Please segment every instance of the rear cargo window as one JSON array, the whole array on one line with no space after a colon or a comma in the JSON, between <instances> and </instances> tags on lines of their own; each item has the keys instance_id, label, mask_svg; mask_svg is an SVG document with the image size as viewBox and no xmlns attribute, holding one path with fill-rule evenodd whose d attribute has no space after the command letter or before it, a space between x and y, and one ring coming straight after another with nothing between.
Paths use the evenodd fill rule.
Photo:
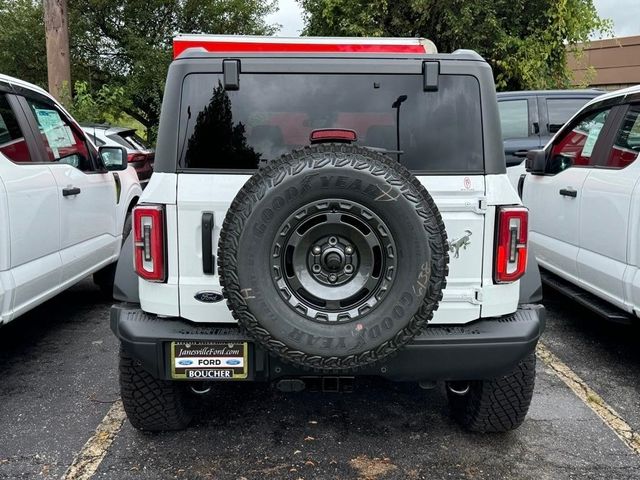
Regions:
<instances>
[{"instance_id":1,"label":"rear cargo window","mask_svg":"<svg viewBox=\"0 0 640 480\"><path fill-rule=\"evenodd\" d=\"M316 128L344 128L356 130L357 144L384 151L414 171L436 173L482 172L484 168L479 86L475 77L441 75L437 92L424 92L422 75L294 74L241 74L239 91L226 91L221 84L221 74L190 74L184 79L180 115L179 163L182 168L238 170L250 170L281 155L309 144L309 135Z\"/></svg>"}]
</instances>

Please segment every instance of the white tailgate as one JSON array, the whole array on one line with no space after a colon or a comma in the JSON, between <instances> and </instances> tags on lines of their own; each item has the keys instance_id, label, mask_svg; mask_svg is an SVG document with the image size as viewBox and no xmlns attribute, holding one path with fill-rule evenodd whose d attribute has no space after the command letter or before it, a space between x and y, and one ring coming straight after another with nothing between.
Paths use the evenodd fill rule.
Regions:
<instances>
[{"instance_id":1,"label":"white tailgate","mask_svg":"<svg viewBox=\"0 0 640 480\"><path fill-rule=\"evenodd\" d=\"M435 200L443 218L451 248L447 284L442 301L431 323L466 323L480 318L480 305L482 297L481 285L486 203L484 176L424 176L418 178Z\"/></svg>"},{"instance_id":2,"label":"white tailgate","mask_svg":"<svg viewBox=\"0 0 640 480\"><path fill-rule=\"evenodd\" d=\"M214 213L213 254L217 256L217 245L221 227L228 208L235 196L251 175L178 174L177 196L179 279L180 316L193 321L202 322L235 322L224 301L215 303L204 303L195 299L194 295L202 290L221 292L218 274L208 275L203 273L202 252L202 230L201 226L203 213L208 212ZM216 257L216 273L218 266Z\"/></svg>"},{"instance_id":3,"label":"white tailgate","mask_svg":"<svg viewBox=\"0 0 640 480\"><path fill-rule=\"evenodd\" d=\"M480 309L484 230L486 202L484 176L424 176L418 178L434 198L442 214L450 241L459 241L457 249L453 247L444 299L434 317L433 323L465 323L480 318ZM201 225L203 212L214 213L213 251L216 255L218 238L224 217L231 202L250 175L178 174L177 197L180 316L196 322L235 322L225 302L203 303L193 297L202 290L221 292L218 275L204 275L202 264L202 238Z\"/></svg>"}]
</instances>

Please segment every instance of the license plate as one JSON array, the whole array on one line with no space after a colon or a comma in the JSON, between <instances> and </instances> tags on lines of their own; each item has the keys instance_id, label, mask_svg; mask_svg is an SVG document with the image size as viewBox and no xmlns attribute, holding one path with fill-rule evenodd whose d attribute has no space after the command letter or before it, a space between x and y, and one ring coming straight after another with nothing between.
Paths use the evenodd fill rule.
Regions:
<instances>
[{"instance_id":1,"label":"license plate","mask_svg":"<svg viewBox=\"0 0 640 480\"><path fill-rule=\"evenodd\" d=\"M239 380L248 378L248 347L247 342L217 342L196 341L192 342L171 342L170 348L171 378L187 380Z\"/></svg>"}]
</instances>

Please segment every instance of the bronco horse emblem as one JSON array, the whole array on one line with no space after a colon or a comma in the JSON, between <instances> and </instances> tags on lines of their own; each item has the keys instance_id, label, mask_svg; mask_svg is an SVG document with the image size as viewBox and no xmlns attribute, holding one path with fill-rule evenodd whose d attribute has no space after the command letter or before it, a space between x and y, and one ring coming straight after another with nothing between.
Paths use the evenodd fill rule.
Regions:
<instances>
[{"instance_id":1,"label":"bronco horse emblem","mask_svg":"<svg viewBox=\"0 0 640 480\"><path fill-rule=\"evenodd\" d=\"M469 230L465 230L465 235L458 239L455 239L450 242L449 247L450 252L454 254L453 257L455 258L459 258L460 250L461 248L466 250L466 248L470 243L470 237L473 233Z\"/></svg>"}]
</instances>

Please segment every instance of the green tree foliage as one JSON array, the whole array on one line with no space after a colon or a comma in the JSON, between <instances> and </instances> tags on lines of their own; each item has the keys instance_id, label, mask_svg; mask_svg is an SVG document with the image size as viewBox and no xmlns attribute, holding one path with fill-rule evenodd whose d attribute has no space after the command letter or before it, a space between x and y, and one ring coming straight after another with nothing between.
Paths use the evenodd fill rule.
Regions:
<instances>
[{"instance_id":1,"label":"green tree foliage","mask_svg":"<svg viewBox=\"0 0 640 480\"><path fill-rule=\"evenodd\" d=\"M0 73L10 75L33 83L46 89L48 84L47 77L47 65L43 7L42 0L0 0ZM71 48L72 79L87 80L91 78L92 66L80 62L83 56L79 50ZM70 34L72 41L83 35L82 31L76 23L70 23ZM69 4L73 6L74 2L70 0Z\"/></svg>"},{"instance_id":2,"label":"green tree foliage","mask_svg":"<svg viewBox=\"0 0 640 480\"><path fill-rule=\"evenodd\" d=\"M153 134L158 124L162 95L168 66L172 58L172 37L178 33L245 34L272 34L277 27L265 23L264 17L276 9L275 0L69 0L69 14L72 78L75 86L82 85L81 100L76 100L71 108L88 114L89 98L96 101L96 109L106 104L99 100L103 94L116 92L121 87L124 93L122 108L126 113L140 122ZM47 83L44 27L41 0L0 0L0 71L43 86ZM95 116L104 117L114 112L103 112ZM105 84L108 90L101 90Z\"/></svg>"},{"instance_id":3,"label":"green tree foliage","mask_svg":"<svg viewBox=\"0 0 640 480\"><path fill-rule=\"evenodd\" d=\"M177 33L273 34L274 28L265 23L264 17L276 8L273 1L251 0L73 0L71 22L83 25L83 35L76 37L72 47L84 56L81 63L92 66L101 80L123 86L132 103L126 112L150 129L158 124L162 96L167 69L172 57L172 38Z\"/></svg>"},{"instance_id":4,"label":"green tree foliage","mask_svg":"<svg viewBox=\"0 0 640 480\"><path fill-rule=\"evenodd\" d=\"M305 34L329 36L383 36L406 37L422 36L433 40L441 52L450 52L460 48L474 49L486 58L493 67L497 88L506 90L568 87L572 78L566 63L566 48L589 39L592 33L610 33L610 22L599 17L591 0L333 0L298 0L305 11Z\"/></svg>"},{"instance_id":5,"label":"green tree foliage","mask_svg":"<svg viewBox=\"0 0 640 480\"><path fill-rule=\"evenodd\" d=\"M112 86L108 84L103 84L97 92L91 92L88 83L84 81L77 81L74 86L74 97L69 109L74 118L79 122L96 123L121 123L123 112L130 107L130 100L127 96L122 86Z\"/></svg>"},{"instance_id":6,"label":"green tree foliage","mask_svg":"<svg viewBox=\"0 0 640 480\"><path fill-rule=\"evenodd\" d=\"M44 24L42 3L34 0L0 0L0 73L27 80L46 88L47 82L47 71Z\"/></svg>"}]
</instances>

